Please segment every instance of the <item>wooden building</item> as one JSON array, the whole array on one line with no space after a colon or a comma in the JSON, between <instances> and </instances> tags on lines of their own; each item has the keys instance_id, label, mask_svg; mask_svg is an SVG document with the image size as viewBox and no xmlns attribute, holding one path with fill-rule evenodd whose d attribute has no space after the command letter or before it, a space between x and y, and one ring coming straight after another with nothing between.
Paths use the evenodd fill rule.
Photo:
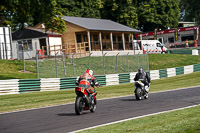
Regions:
<instances>
[{"instance_id":1,"label":"wooden building","mask_svg":"<svg viewBox=\"0 0 200 133\"><path fill-rule=\"evenodd\" d=\"M63 19L65 21L66 25L66 31L63 32L62 37L62 41L63 49L66 53L70 54L75 53L79 53L92 52L94 53L98 51L117 51L132 50L133 52L133 44L132 42L134 34L136 34L140 33L140 31L121 24L114 22L110 20L102 19L88 18L76 17L64 16ZM41 25L38 25L33 28L41 28Z\"/></svg>"}]
</instances>

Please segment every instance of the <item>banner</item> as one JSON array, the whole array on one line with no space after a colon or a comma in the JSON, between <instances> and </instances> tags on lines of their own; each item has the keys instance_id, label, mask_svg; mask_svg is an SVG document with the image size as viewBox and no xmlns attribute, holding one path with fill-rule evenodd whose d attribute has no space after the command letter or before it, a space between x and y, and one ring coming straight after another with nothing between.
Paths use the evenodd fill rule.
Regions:
<instances>
[{"instance_id":1,"label":"banner","mask_svg":"<svg viewBox=\"0 0 200 133\"><path fill-rule=\"evenodd\" d=\"M157 40L157 29L154 29L154 40Z\"/></svg>"},{"instance_id":2,"label":"banner","mask_svg":"<svg viewBox=\"0 0 200 133\"><path fill-rule=\"evenodd\" d=\"M178 39L178 29L176 27L175 32L175 38L174 36L176 42Z\"/></svg>"},{"instance_id":3,"label":"banner","mask_svg":"<svg viewBox=\"0 0 200 133\"><path fill-rule=\"evenodd\" d=\"M195 37L198 42L199 34L199 28L197 26L196 30L194 30Z\"/></svg>"}]
</instances>

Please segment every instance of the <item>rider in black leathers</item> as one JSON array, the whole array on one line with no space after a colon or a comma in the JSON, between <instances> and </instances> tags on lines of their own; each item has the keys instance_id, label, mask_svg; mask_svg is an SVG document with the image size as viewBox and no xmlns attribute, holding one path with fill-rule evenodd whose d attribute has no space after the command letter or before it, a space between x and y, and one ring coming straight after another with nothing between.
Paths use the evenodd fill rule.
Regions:
<instances>
[{"instance_id":1,"label":"rider in black leathers","mask_svg":"<svg viewBox=\"0 0 200 133\"><path fill-rule=\"evenodd\" d=\"M149 75L145 72L144 71L141 67L140 69L139 67L138 72L135 77L134 80L134 81L138 81L138 80L142 81L143 84L144 82L144 86L148 86L149 87L145 87L146 92L148 93L150 84L150 81L151 83Z\"/></svg>"}]
</instances>

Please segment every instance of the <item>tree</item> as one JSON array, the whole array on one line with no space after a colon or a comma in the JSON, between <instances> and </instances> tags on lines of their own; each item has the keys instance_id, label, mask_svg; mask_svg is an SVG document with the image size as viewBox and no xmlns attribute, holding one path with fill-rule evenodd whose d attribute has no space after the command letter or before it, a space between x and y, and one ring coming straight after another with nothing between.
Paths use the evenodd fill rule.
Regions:
<instances>
[{"instance_id":1,"label":"tree","mask_svg":"<svg viewBox=\"0 0 200 133\"><path fill-rule=\"evenodd\" d=\"M151 0L147 1L143 0L138 0L138 13L137 11L139 18L139 27L144 31L152 31L156 28L157 29L165 29L169 27L177 27L179 18L179 0Z\"/></svg>"},{"instance_id":2,"label":"tree","mask_svg":"<svg viewBox=\"0 0 200 133\"><path fill-rule=\"evenodd\" d=\"M0 7L0 13L1 17L0 26L9 24L16 29L22 28L25 26L32 26L36 24L37 23L44 23L45 25L46 30L50 29L53 31L63 32L65 29L65 23L62 19L62 15L57 9L57 5L56 0L24 0L4 0Z\"/></svg>"},{"instance_id":3,"label":"tree","mask_svg":"<svg viewBox=\"0 0 200 133\"><path fill-rule=\"evenodd\" d=\"M59 6L58 10L64 15L67 16L75 16L80 17L97 18L101 18L100 9L101 7L102 9L102 1L100 0L85 0L81 1L77 0L58 0L57 2Z\"/></svg>"},{"instance_id":4,"label":"tree","mask_svg":"<svg viewBox=\"0 0 200 133\"><path fill-rule=\"evenodd\" d=\"M138 25L138 16L136 10L138 9L135 6L135 2L132 0L104 0L103 4L104 6L101 11L102 17L102 18L106 19L110 19L112 20L131 27L133 28L136 28Z\"/></svg>"},{"instance_id":5,"label":"tree","mask_svg":"<svg viewBox=\"0 0 200 133\"><path fill-rule=\"evenodd\" d=\"M198 0L180 0L181 17L181 20L184 21L193 21L191 22L196 21L199 25L200 23L200 1Z\"/></svg>"}]
</instances>

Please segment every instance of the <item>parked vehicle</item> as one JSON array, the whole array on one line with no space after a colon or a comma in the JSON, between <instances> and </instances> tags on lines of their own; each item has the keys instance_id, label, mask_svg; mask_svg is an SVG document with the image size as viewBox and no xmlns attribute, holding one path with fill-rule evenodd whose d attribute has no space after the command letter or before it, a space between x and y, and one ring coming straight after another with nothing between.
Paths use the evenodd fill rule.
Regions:
<instances>
[{"instance_id":1,"label":"parked vehicle","mask_svg":"<svg viewBox=\"0 0 200 133\"><path fill-rule=\"evenodd\" d=\"M141 40L142 49L144 53L148 52L149 53L158 53L163 54L167 53L167 48L163 45L165 44L163 44L157 40Z\"/></svg>"},{"instance_id":2,"label":"parked vehicle","mask_svg":"<svg viewBox=\"0 0 200 133\"><path fill-rule=\"evenodd\" d=\"M91 94L87 91L88 90L82 87L76 87L75 90L77 97L76 96L75 107L75 111L77 115L80 115L84 112L82 111L90 110L90 112L95 112L96 110L97 104L96 106L97 102L96 97Z\"/></svg>"},{"instance_id":3,"label":"parked vehicle","mask_svg":"<svg viewBox=\"0 0 200 133\"><path fill-rule=\"evenodd\" d=\"M145 90L145 88L144 84L140 81L135 81L135 85L134 88L135 86L135 91L134 91L136 99L139 100L143 99L142 98L143 96L146 100L148 98L148 94Z\"/></svg>"}]
</instances>

